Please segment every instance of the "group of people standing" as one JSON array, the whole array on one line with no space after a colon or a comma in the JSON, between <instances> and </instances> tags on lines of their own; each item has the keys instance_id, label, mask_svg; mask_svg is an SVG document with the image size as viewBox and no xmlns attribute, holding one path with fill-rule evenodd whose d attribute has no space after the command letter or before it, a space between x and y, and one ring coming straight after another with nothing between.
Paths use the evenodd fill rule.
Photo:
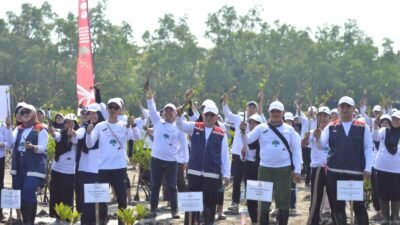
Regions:
<instances>
[{"instance_id":1,"label":"group of people standing","mask_svg":"<svg viewBox=\"0 0 400 225\"><path fill-rule=\"evenodd\" d=\"M124 100L112 97L106 104L101 101L99 85L96 89L96 103L80 109L79 120L75 114L58 115L62 119L46 125L39 115L45 113L26 103L19 103L14 111L17 122L14 127L9 117L0 130L0 184L3 188L5 149L12 149L12 187L22 191L21 204L22 222L27 225L34 224L37 209L36 192L43 186L46 177L47 159L46 151L49 137L56 141L55 157L51 168L50 195L50 216L58 218L53 207L60 202L74 207L82 214L81 224L91 225L96 223L94 204L84 202L84 184L108 183L112 186L119 208L126 208L131 195L127 191L130 182L127 175L127 168L129 161L127 150L133 141L143 139L151 151L150 174L150 217L157 218L160 190L164 179L172 218L180 218L177 200L177 191L202 192L204 208L202 212L185 213L184 224L214 224L216 215L218 219L224 219L223 208L224 188L232 181L232 203L227 210L232 214L238 214L242 190L242 181L246 186L246 180L259 180L273 183L277 225L288 225L291 208L295 205L296 186L301 180L302 170L306 177L305 187L310 186L311 194L310 213L306 223L312 225L321 224L320 211L324 193L330 202L332 224L345 225L347 221L345 209L346 201L337 200L337 182L349 180L363 181L371 179L375 209L381 213L383 224L399 224L400 190L400 155L398 151L400 135L400 112L394 109L386 110L381 107L374 107L375 118L369 118L365 112L365 105L361 105L361 115L356 114L356 106L352 97L344 96L338 101L337 108L331 110L325 106L315 107L310 105L305 115L298 104L295 115L285 111L285 107L278 99L268 105L268 120L263 113L263 93L259 92L258 101L248 101L245 112L234 114L229 107L229 95L225 94L222 100L222 109L225 119L219 115L219 108L214 101L207 99L197 108L189 98L184 106L178 107L171 103L166 104L161 111L157 111L153 90L146 89L147 109L141 106L142 116L137 119L124 115ZM247 208L252 224L269 224L271 203L247 200ZM364 201L354 201L353 206L357 223L361 225L369 224L369 219ZM107 204L100 204L100 224L107 224ZM231 137L232 145L228 144Z\"/></svg>"}]
</instances>

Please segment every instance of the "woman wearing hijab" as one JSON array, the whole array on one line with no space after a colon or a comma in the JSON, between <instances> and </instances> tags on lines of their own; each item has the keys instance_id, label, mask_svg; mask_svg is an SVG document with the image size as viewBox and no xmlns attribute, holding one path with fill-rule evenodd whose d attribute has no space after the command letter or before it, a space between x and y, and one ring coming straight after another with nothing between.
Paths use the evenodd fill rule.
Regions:
<instances>
[{"instance_id":1,"label":"woman wearing hijab","mask_svg":"<svg viewBox=\"0 0 400 225\"><path fill-rule=\"evenodd\" d=\"M89 124L93 124L94 128L98 123L105 121L100 111L100 107L96 102L88 107L86 116L89 121L82 126L76 133L80 133L83 129L84 134L83 138L78 141L81 142L79 150L80 150L80 156L78 172L79 173L80 201L76 204L80 204L81 214L81 225L94 225L96 221L95 220L95 203L84 203L84 184L90 184L99 182L98 176L99 168L99 143L98 139L93 147L89 148L86 145L86 130Z\"/></svg>"},{"instance_id":2,"label":"woman wearing hijab","mask_svg":"<svg viewBox=\"0 0 400 225\"><path fill-rule=\"evenodd\" d=\"M48 135L46 130L42 124L37 120L35 107L31 105L26 104L21 107L19 114L22 116L22 124L17 127L13 132L13 140L14 146L12 158L12 166L11 170L13 185L13 189L21 190L21 209L24 225L33 225L35 220L37 206L36 195L36 191L44 181L46 173L46 167L47 159L46 150L48 139Z\"/></svg>"},{"instance_id":3,"label":"woman wearing hijab","mask_svg":"<svg viewBox=\"0 0 400 225\"><path fill-rule=\"evenodd\" d=\"M61 113L57 113L54 118L56 119L52 122L52 126L56 129L60 129L64 128L64 117Z\"/></svg>"},{"instance_id":4,"label":"woman wearing hijab","mask_svg":"<svg viewBox=\"0 0 400 225\"><path fill-rule=\"evenodd\" d=\"M398 150L400 137L400 111L392 114L392 119L390 128L380 128L378 131L378 122L375 123L373 134L372 133L374 141L380 141L379 148L374 167L377 172L377 177L376 177L378 193L381 203L382 212L384 219L384 224L399 224L400 192L400 151Z\"/></svg>"},{"instance_id":5,"label":"woman wearing hijab","mask_svg":"<svg viewBox=\"0 0 400 225\"><path fill-rule=\"evenodd\" d=\"M79 128L76 116L73 114L66 114L64 121L64 127L59 131L49 130L50 133L56 141L55 154L55 159L52 165L51 171L50 194L50 203L49 207L50 217L56 217L58 221L60 219L56 214L54 205L62 203L71 207L73 207L75 168L76 161L75 161L78 139L82 138L84 134L83 132L79 133L76 132Z\"/></svg>"}]
</instances>

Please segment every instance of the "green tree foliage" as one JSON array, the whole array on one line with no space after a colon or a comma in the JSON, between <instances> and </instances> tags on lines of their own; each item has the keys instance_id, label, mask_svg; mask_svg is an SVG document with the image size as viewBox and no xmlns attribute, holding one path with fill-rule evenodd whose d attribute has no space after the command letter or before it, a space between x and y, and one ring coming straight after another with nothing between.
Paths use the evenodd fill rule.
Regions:
<instances>
[{"instance_id":1,"label":"green tree foliage","mask_svg":"<svg viewBox=\"0 0 400 225\"><path fill-rule=\"evenodd\" d=\"M400 97L398 85L400 81L400 54L392 49L393 41L386 39L380 48L360 29L355 21L349 20L343 26L335 25L321 27L313 33L277 21L270 25L261 18L262 9L258 7L251 8L245 15L239 15L233 7L225 6L215 12L210 13L206 22L207 28L205 35L214 45L207 49L200 47L187 22L187 18L175 18L172 14L167 14L160 18L158 28L152 31L146 31L142 36L144 46L137 46L132 35L132 28L126 21L119 25L112 24L105 16L106 0L90 10L94 63L96 82L103 82L102 92L103 102L112 97L122 97L125 101L129 112L138 114L140 110L136 106L143 96L142 84L149 76L152 88L156 90L158 108L170 101L183 104L183 92L190 87L195 90L195 101L211 98L217 101L224 92L236 84L237 88L231 95L233 110L242 110L244 100L255 100L260 89L264 90L268 102L275 95L292 110L293 100L298 99L305 104L326 102L332 107L343 94L352 95L356 101L367 96L370 104L378 104L384 96L396 100ZM0 19L0 80L2 84L12 84L15 101L23 100L39 106L52 103L56 109L68 106L76 107L77 102L76 98L77 16L71 13L64 18L58 16L47 2L39 7L23 3L21 14L8 12L6 18Z\"/></svg>"}]
</instances>

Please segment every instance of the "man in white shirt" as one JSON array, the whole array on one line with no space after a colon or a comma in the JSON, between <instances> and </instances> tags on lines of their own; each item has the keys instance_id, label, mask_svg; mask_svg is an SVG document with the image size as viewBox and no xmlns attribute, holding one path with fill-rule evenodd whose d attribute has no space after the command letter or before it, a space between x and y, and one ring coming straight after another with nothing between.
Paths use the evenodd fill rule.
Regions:
<instances>
[{"instance_id":1,"label":"man in white shirt","mask_svg":"<svg viewBox=\"0 0 400 225\"><path fill-rule=\"evenodd\" d=\"M217 121L218 109L215 105L206 105L203 111L203 122L189 122L183 121L182 116L183 110L179 108L177 120L177 125L179 129L188 134L191 135L192 145L188 167L188 191L201 191L203 194L203 199L204 207L203 216L205 225L210 225L214 223L218 194L218 190L220 186L220 179L222 175L225 184L229 184L230 172L228 146L227 137L223 129L215 125ZM190 217L188 212L185 216L185 224L193 224L200 214L195 212L195 216ZM193 221L189 221L191 217Z\"/></svg>"},{"instance_id":2,"label":"man in white shirt","mask_svg":"<svg viewBox=\"0 0 400 225\"><path fill-rule=\"evenodd\" d=\"M158 215L156 211L158 207L160 187L164 175L167 183L172 218L176 219L180 218L178 214L177 201L177 164L178 156L188 160L188 148L186 136L184 133L179 130L175 123L176 111L176 106L170 103L164 106L163 114L164 118L162 119L157 111L153 97L153 93L150 89L146 94L149 115L154 127L154 138L151 155L152 156L151 163L151 197L150 201L151 207L151 216L155 218Z\"/></svg>"},{"instance_id":3,"label":"man in white shirt","mask_svg":"<svg viewBox=\"0 0 400 225\"><path fill-rule=\"evenodd\" d=\"M372 163L372 141L368 125L358 120L353 119L353 114L355 110L354 100L351 97L345 96L339 100L338 107L340 116L339 120L330 123L321 133L321 129L315 129L314 134L318 149L323 149L328 146L329 150L327 160L327 192L330 197L332 203L331 208L337 225L346 225L345 201L341 201L337 200L337 180L354 180L363 181L364 178L369 178L371 173ZM354 210L357 221L359 225L369 225L368 217L364 201L354 201Z\"/></svg>"},{"instance_id":4,"label":"man in white shirt","mask_svg":"<svg viewBox=\"0 0 400 225\"><path fill-rule=\"evenodd\" d=\"M247 143L252 143L257 140L260 142L260 163L258 175L258 180L267 181L273 183L275 202L278 209L277 220L279 225L287 225L288 223L291 193L291 179L296 183L300 182L301 162L301 150L300 141L296 132L293 127L283 122L284 111L284 107L282 103L278 101L273 101L269 107L269 116L270 120L268 124L263 123L254 128L251 132L246 135ZM260 218L258 222L261 224L268 224L269 218L270 202L262 202L259 213ZM242 130L246 128L246 123L242 121L241 128Z\"/></svg>"},{"instance_id":5,"label":"man in white shirt","mask_svg":"<svg viewBox=\"0 0 400 225\"><path fill-rule=\"evenodd\" d=\"M246 107L246 111L243 116L242 116L238 115L232 113L228 105L228 96L225 92L223 102L223 111L226 119L227 119L232 123L235 128L235 132L233 141L232 146L232 168L233 182L232 205L228 209L230 213L235 215L238 214L241 190L240 189L242 181L244 178L245 165L244 162L246 160L241 158L241 150L244 145L242 141L242 132L240 129L240 125L243 120L243 117L249 118L253 115L257 113L263 118L263 122L265 122L265 118L262 114L262 110L263 92L260 92L258 96L258 104L254 101L249 101ZM249 132L248 128L245 133Z\"/></svg>"}]
</instances>

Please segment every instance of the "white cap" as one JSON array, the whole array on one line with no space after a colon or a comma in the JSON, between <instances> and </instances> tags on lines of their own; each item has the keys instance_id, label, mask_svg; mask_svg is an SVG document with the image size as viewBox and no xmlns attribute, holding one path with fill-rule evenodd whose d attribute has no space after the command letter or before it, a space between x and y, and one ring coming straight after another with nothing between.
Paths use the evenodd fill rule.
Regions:
<instances>
[{"instance_id":1,"label":"white cap","mask_svg":"<svg viewBox=\"0 0 400 225\"><path fill-rule=\"evenodd\" d=\"M203 111L204 115L205 114L209 112L214 113L212 114L218 115L218 108L216 106L210 105L206 105Z\"/></svg>"},{"instance_id":2,"label":"white cap","mask_svg":"<svg viewBox=\"0 0 400 225\"><path fill-rule=\"evenodd\" d=\"M254 101L249 101L246 105L248 106L252 104L256 106L258 109L258 104Z\"/></svg>"},{"instance_id":3,"label":"white cap","mask_svg":"<svg viewBox=\"0 0 400 225\"><path fill-rule=\"evenodd\" d=\"M262 119L260 115L257 113L253 115L249 118L249 120L253 120L259 123L262 123Z\"/></svg>"},{"instance_id":4,"label":"white cap","mask_svg":"<svg viewBox=\"0 0 400 225\"><path fill-rule=\"evenodd\" d=\"M92 103L94 104L89 105L87 109L87 112L97 112L101 110L100 105L96 103Z\"/></svg>"},{"instance_id":5,"label":"white cap","mask_svg":"<svg viewBox=\"0 0 400 225\"><path fill-rule=\"evenodd\" d=\"M364 117L360 117L356 119L358 120L356 121L360 121L365 123L366 121Z\"/></svg>"},{"instance_id":6,"label":"white cap","mask_svg":"<svg viewBox=\"0 0 400 225\"><path fill-rule=\"evenodd\" d=\"M385 114L380 117L380 121L385 120L383 119L388 119L390 122L392 120L390 116L386 114Z\"/></svg>"},{"instance_id":7,"label":"white cap","mask_svg":"<svg viewBox=\"0 0 400 225\"><path fill-rule=\"evenodd\" d=\"M170 103L169 103L165 105L163 109L165 110L166 108L170 108L174 110L175 112L176 110L176 106L174 104Z\"/></svg>"},{"instance_id":8,"label":"white cap","mask_svg":"<svg viewBox=\"0 0 400 225\"><path fill-rule=\"evenodd\" d=\"M379 105L375 105L373 108L373 112L377 111L378 112L382 111L381 110L381 106Z\"/></svg>"},{"instance_id":9,"label":"white cap","mask_svg":"<svg viewBox=\"0 0 400 225\"><path fill-rule=\"evenodd\" d=\"M107 105L112 104L110 103L114 103L117 104L121 109L122 107L122 103L120 99L121 98L112 98L108 101Z\"/></svg>"},{"instance_id":10,"label":"white cap","mask_svg":"<svg viewBox=\"0 0 400 225\"><path fill-rule=\"evenodd\" d=\"M318 110L318 115L320 113L324 113L328 115L332 114L331 113L330 109L329 108L325 106L321 106Z\"/></svg>"},{"instance_id":11,"label":"white cap","mask_svg":"<svg viewBox=\"0 0 400 225\"><path fill-rule=\"evenodd\" d=\"M395 111L397 112L393 113L391 117L393 117L391 118L395 117L399 119L400 119L400 111Z\"/></svg>"},{"instance_id":12,"label":"white cap","mask_svg":"<svg viewBox=\"0 0 400 225\"><path fill-rule=\"evenodd\" d=\"M32 111L36 112L36 110L34 106L29 104L24 104L22 107L22 108L31 110Z\"/></svg>"},{"instance_id":13,"label":"white cap","mask_svg":"<svg viewBox=\"0 0 400 225\"><path fill-rule=\"evenodd\" d=\"M284 115L284 120L289 120L294 121L294 117L292 113L290 112L286 112Z\"/></svg>"},{"instance_id":14,"label":"white cap","mask_svg":"<svg viewBox=\"0 0 400 225\"><path fill-rule=\"evenodd\" d=\"M338 110L339 109L335 108L331 110L331 114L335 113L338 114L339 114Z\"/></svg>"},{"instance_id":15,"label":"white cap","mask_svg":"<svg viewBox=\"0 0 400 225\"><path fill-rule=\"evenodd\" d=\"M116 98L114 98L120 101L122 106L124 106L124 102L122 98L118 97Z\"/></svg>"},{"instance_id":16,"label":"white cap","mask_svg":"<svg viewBox=\"0 0 400 225\"><path fill-rule=\"evenodd\" d=\"M276 109L280 111L284 111L284 105L279 101L276 101L272 102L269 106L269 111L274 110L272 109Z\"/></svg>"},{"instance_id":17,"label":"white cap","mask_svg":"<svg viewBox=\"0 0 400 225\"><path fill-rule=\"evenodd\" d=\"M201 105L202 106L212 105L216 106L215 102L210 99L206 99L206 101L205 99Z\"/></svg>"},{"instance_id":18,"label":"white cap","mask_svg":"<svg viewBox=\"0 0 400 225\"><path fill-rule=\"evenodd\" d=\"M77 116L76 118L75 114L70 113L70 114L65 115L64 120L68 120L77 121Z\"/></svg>"},{"instance_id":19,"label":"white cap","mask_svg":"<svg viewBox=\"0 0 400 225\"><path fill-rule=\"evenodd\" d=\"M353 98L352 98L348 96L345 96L343 97L339 100L338 105L344 104L342 103L348 104L352 106L356 106L355 105Z\"/></svg>"},{"instance_id":20,"label":"white cap","mask_svg":"<svg viewBox=\"0 0 400 225\"><path fill-rule=\"evenodd\" d=\"M308 112L312 111L311 110L315 113L317 112L317 108L314 106L312 106L308 108Z\"/></svg>"}]
</instances>

